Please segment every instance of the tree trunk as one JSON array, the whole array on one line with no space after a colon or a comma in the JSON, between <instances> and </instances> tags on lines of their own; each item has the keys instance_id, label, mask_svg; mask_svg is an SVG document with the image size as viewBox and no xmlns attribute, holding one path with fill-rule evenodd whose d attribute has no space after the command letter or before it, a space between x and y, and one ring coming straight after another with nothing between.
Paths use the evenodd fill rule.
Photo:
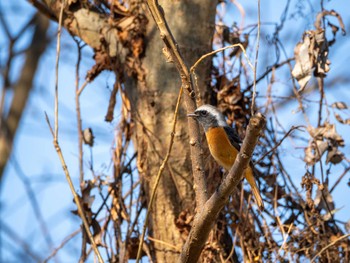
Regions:
<instances>
[{"instance_id":1,"label":"tree trunk","mask_svg":"<svg viewBox=\"0 0 350 263\"><path fill-rule=\"evenodd\" d=\"M129 98L133 105L133 115L136 125L136 141L138 153L138 166L147 198L149 199L158 170L165 155L169 144L173 117L177 98L181 84L180 77L173 63L166 63L166 58L162 51L163 45L159 33L149 12L147 12L149 21L147 30L145 58L141 61L145 79L139 78L137 82L129 79L126 84ZM187 128L187 118L185 114L184 105L180 110L176 131L173 152L160 182L149 222L149 236L162 242L152 242L154 261L159 262L175 262L179 253L173 247L181 248L187 235L186 227L176 226L174 222L178 219L180 212L186 218L193 214L195 206L191 167L191 162ZM202 55L210 51L212 46L212 38L214 31L216 1L208 1L196 0L194 1L160 1L170 28L189 67ZM203 91L206 85L205 81L210 71L210 59L203 62L196 72L199 77L198 83Z\"/></svg>"}]
</instances>

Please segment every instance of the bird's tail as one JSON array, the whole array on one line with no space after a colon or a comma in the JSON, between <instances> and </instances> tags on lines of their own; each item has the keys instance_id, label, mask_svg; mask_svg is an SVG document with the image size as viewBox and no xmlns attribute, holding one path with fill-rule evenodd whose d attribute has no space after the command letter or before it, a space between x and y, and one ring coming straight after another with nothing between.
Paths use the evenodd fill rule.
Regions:
<instances>
[{"instance_id":1,"label":"bird's tail","mask_svg":"<svg viewBox=\"0 0 350 263\"><path fill-rule=\"evenodd\" d=\"M246 170L245 173L245 177L250 185L252 190L252 192L256 200L258 206L261 211L265 210L264 209L264 204L260 194L259 188L257 187L254 176L253 168L249 166Z\"/></svg>"}]
</instances>

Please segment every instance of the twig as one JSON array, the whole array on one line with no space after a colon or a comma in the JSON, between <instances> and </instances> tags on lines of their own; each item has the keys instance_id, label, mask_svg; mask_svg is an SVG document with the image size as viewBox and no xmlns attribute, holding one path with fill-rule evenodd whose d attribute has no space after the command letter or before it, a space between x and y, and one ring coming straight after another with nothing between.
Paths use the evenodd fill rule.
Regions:
<instances>
[{"instance_id":1,"label":"twig","mask_svg":"<svg viewBox=\"0 0 350 263\"><path fill-rule=\"evenodd\" d=\"M175 131L177 121L177 117L179 109L181 99L183 91L183 89L181 86L179 93L174 114L172 129L169 145L167 153L158 171L158 172L152 191L150 200L148 204L148 207L146 216L143 227L142 234L140 238L137 256L136 261L136 263L138 263L141 257L144 238L148 223L149 216L152 209L152 207L157 188L159 184L161 177L162 174L170 156L173 144L174 143Z\"/></svg>"},{"instance_id":2,"label":"twig","mask_svg":"<svg viewBox=\"0 0 350 263\"><path fill-rule=\"evenodd\" d=\"M27 258L28 262L30 257L37 262L42 262L42 260L40 256L35 252L31 249L31 243L29 244L19 236L17 235L16 231L12 230L6 223L0 219L1 232L2 236L3 234L7 234L9 238L13 240L16 245L16 250L21 249L25 252L28 257ZM4 249L3 242L2 245L2 249Z\"/></svg>"},{"instance_id":3,"label":"twig","mask_svg":"<svg viewBox=\"0 0 350 263\"><path fill-rule=\"evenodd\" d=\"M272 152L276 150L282 143L291 133L293 131L297 129L299 130L300 128L304 128L306 127L301 125L299 126L292 126L291 128L283 137L272 149L267 152L256 161L254 162L255 164L260 162L262 160L268 155Z\"/></svg>"},{"instance_id":4,"label":"twig","mask_svg":"<svg viewBox=\"0 0 350 263\"><path fill-rule=\"evenodd\" d=\"M54 125L55 123L54 130L54 141L58 141L58 85L59 75L58 77L59 71L59 67L60 47L61 49L60 41L62 26L63 11L66 4L66 0L64 0L61 4L61 8L60 10L58 26L57 39L56 55L55 74L55 95L54 108L55 108L54 112L55 116L55 120Z\"/></svg>"},{"instance_id":5,"label":"twig","mask_svg":"<svg viewBox=\"0 0 350 263\"><path fill-rule=\"evenodd\" d=\"M64 239L60 245L54 249L50 255L42 262L45 263L47 262L57 254L61 248L62 248L73 238L78 234L80 233L82 229L80 227L79 229L75 231L65 238Z\"/></svg>"},{"instance_id":6,"label":"twig","mask_svg":"<svg viewBox=\"0 0 350 263\"><path fill-rule=\"evenodd\" d=\"M346 167L348 168L345 168L344 172L342 173L334 184L331 188L329 192L332 193L332 192L340 182L346 174L350 171L350 167Z\"/></svg>"},{"instance_id":7,"label":"twig","mask_svg":"<svg viewBox=\"0 0 350 263\"><path fill-rule=\"evenodd\" d=\"M236 7L240 13L242 18L241 17L241 22L239 28L239 32L241 33L243 31L245 22L246 13L243 7L240 2L235 0L231 0L232 2Z\"/></svg>"},{"instance_id":8,"label":"twig","mask_svg":"<svg viewBox=\"0 0 350 263\"><path fill-rule=\"evenodd\" d=\"M317 126L318 128L321 124L322 120L322 112L324 96L324 82L323 78L319 77L317 78L320 94L319 106L318 117L318 122Z\"/></svg>"},{"instance_id":9,"label":"twig","mask_svg":"<svg viewBox=\"0 0 350 263\"><path fill-rule=\"evenodd\" d=\"M208 53L200 57L194 64L190 69L190 74L194 76L195 81L196 89L199 90L197 82L197 76L195 72L196 67L206 58L223 51L227 49L238 47L241 49L252 71L254 71L254 68L246 53L246 51L244 47L241 43L236 43L238 44L235 44L221 48L218 49Z\"/></svg>"},{"instance_id":10,"label":"twig","mask_svg":"<svg viewBox=\"0 0 350 263\"><path fill-rule=\"evenodd\" d=\"M13 166L16 172L16 173L22 182L25 189L27 193L28 198L33 209L34 214L40 226L40 228L49 248L49 249L53 249L53 243L52 238L46 223L43 216L41 209L34 191L32 187L32 184L30 180L23 170L19 163L18 162L15 154L11 157L10 162L11 160L13 162Z\"/></svg>"},{"instance_id":11,"label":"twig","mask_svg":"<svg viewBox=\"0 0 350 263\"><path fill-rule=\"evenodd\" d=\"M74 201L77 205L78 213L81 218L83 222L83 224L88 236L95 253L97 256L100 263L104 262L100 254L95 242L92 234L90 230L88 222L85 216L84 210L79 197L76 192L69 172L65 161L60 147L58 141L54 140L53 144L58 155L68 183L71 191L73 195ZM46 120L48 124L50 131L54 138L54 132L49 120L49 119L46 113L45 114Z\"/></svg>"},{"instance_id":12,"label":"twig","mask_svg":"<svg viewBox=\"0 0 350 263\"><path fill-rule=\"evenodd\" d=\"M59 66L60 44L60 39L62 26L62 22L63 12L66 2L66 1L61 2L61 7L59 19L59 23L57 37L57 51L56 55L55 76L56 76L55 83L55 122L54 131L52 128L48 117L45 112L46 120L49 126L50 130L53 135L53 143L60 160L63 169L68 183L74 198L74 200L77 206L79 215L81 218L86 231L91 243L93 249L100 263L103 263L103 260L100 254L95 242L92 234L90 230L88 222L85 216L84 210L80 202L80 199L76 192L72 181L65 161L58 141L58 80Z\"/></svg>"},{"instance_id":13,"label":"twig","mask_svg":"<svg viewBox=\"0 0 350 263\"><path fill-rule=\"evenodd\" d=\"M167 50L180 74L183 89L189 93L184 98L187 110L187 113L192 113L195 111L196 107L195 93L192 84L190 75L187 67L178 49L178 46L168 26L161 8L158 4L158 0L147 0L147 4L154 20L160 32L161 38L166 46ZM192 169L196 202L198 210L202 208L208 197L206 183L206 178L204 170L204 164L201 152L202 152L201 139L198 122L192 118L188 118L188 128L190 140L191 150Z\"/></svg>"},{"instance_id":14,"label":"twig","mask_svg":"<svg viewBox=\"0 0 350 263\"><path fill-rule=\"evenodd\" d=\"M34 77L38 69L38 63L47 46L46 35L49 25L49 21L38 13L36 13L31 20L35 20L36 21L31 39L29 45L26 50L22 67L17 69L18 72L21 72L20 76L15 83L10 83L12 88L11 103L6 104L4 95L7 93L3 90L0 101L2 105L1 107L5 107L4 102L8 107L5 116L3 111L0 116L0 181L4 174L4 170L11 153L15 136L20 122L22 118L24 109L29 97L29 93L33 88ZM5 82L6 82L6 71L10 70L9 64L7 64L5 71L2 75ZM9 49L9 56L16 55ZM11 59L6 62L11 63ZM25 26L20 31L21 33ZM2 87L6 88L6 85Z\"/></svg>"},{"instance_id":15,"label":"twig","mask_svg":"<svg viewBox=\"0 0 350 263\"><path fill-rule=\"evenodd\" d=\"M320 252L319 252L312 258L311 263L315 261L318 256L319 256L326 250L330 247L337 243L339 241L344 239L348 237L350 237L350 234L345 234L347 235L344 235L335 240L323 248L322 248Z\"/></svg>"},{"instance_id":16,"label":"twig","mask_svg":"<svg viewBox=\"0 0 350 263\"><path fill-rule=\"evenodd\" d=\"M85 88L89 82L89 80L85 80L85 81L80 88L77 93L78 95L79 96L80 96L82 92Z\"/></svg>"},{"instance_id":17,"label":"twig","mask_svg":"<svg viewBox=\"0 0 350 263\"><path fill-rule=\"evenodd\" d=\"M237 47L241 48L241 49L245 56L248 63L252 70L254 70L254 68L246 53L246 51L244 47L241 43L236 43L238 44L235 44L218 49L208 53L202 56L198 59L190 69L190 73L193 74L195 70L195 69L201 61L208 57L220 52L221 52L227 49Z\"/></svg>"},{"instance_id":18,"label":"twig","mask_svg":"<svg viewBox=\"0 0 350 263\"><path fill-rule=\"evenodd\" d=\"M267 67L267 70L259 77L255 80L255 83L257 83L263 79L270 73L275 69L277 69L285 65L286 64L290 63L291 61L295 60L294 56L293 58L289 58L286 60L277 64L272 65L274 66ZM253 87L254 85L254 80L253 83L247 86L247 89L249 89Z\"/></svg>"},{"instance_id":19,"label":"twig","mask_svg":"<svg viewBox=\"0 0 350 263\"><path fill-rule=\"evenodd\" d=\"M77 45L78 50L78 54L76 66L75 79L75 87L76 91L75 95L76 113L77 120L78 140L79 164L79 172L80 176L79 178L80 182L80 186L83 187L84 174L83 159L83 140L82 127L82 123L80 105L79 86L79 73L81 58L81 49L79 41L77 39L73 38Z\"/></svg>"},{"instance_id":20,"label":"twig","mask_svg":"<svg viewBox=\"0 0 350 263\"><path fill-rule=\"evenodd\" d=\"M151 241L156 242L169 247L173 249L177 252L179 253L181 250L180 248L168 243L161 240L156 239L149 236L147 238Z\"/></svg>"},{"instance_id":21,"label":"twig","mask_svg":"<svg viewBox=\"0 0 350 263\"><path fill-rule=\"evenodd\" d=\"M251 114L253 117L254 113L255 104L256 96L256 76L258 59L260 40L260 28L261 24L260 17L260 0L258 0L258 24L257 41L256 50L254 67L253 74L254 72L253 90L251 108Z\"/></svg>"},{"instance_id":22,"label":"twig","mask_svg":"<svg viewBox=\"0 0 350 263\"><path fill-rule=\"evenodd\" d=\"M265 118L259 113L251 118L247 129L247 133L240 151L229 173L215 192L205 204L196 216L192 224L192 228L186 241L185 245L184 245L178 262L180 263L197 262L203 247L220 211L228 201L230 195L237 191L237 186L243 178L243 172L247 166L251 157L259 137L259 135L266 122Z\"/></svg>"}]
</instances>

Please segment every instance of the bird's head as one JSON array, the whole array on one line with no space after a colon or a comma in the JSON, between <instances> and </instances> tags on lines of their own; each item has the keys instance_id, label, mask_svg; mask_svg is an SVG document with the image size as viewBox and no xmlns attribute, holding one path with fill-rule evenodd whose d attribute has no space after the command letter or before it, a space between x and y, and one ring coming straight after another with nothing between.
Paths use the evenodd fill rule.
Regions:
<instances>
[{"instance_id":1,"label":"bird's head","mask_svg":"<svg viewBox=\"0 0 350 263\"><path fill-rule=\"evenodd\" d=\"M224 115L215 107L211 105L206 104L199 107L193 113L186 115L189 117L195 118L203 127L205 131L206 131L211 128L216 127L224 127L229 125L226 123Z\"/></svg>"}]
</instances>

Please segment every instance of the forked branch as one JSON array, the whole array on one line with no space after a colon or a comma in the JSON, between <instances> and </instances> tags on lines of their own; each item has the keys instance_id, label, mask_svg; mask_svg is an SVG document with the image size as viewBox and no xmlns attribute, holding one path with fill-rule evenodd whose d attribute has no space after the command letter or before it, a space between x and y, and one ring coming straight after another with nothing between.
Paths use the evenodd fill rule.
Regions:
<instances>
[{"instance_id":1,"label":"forked branch","mask_svg":"<svg viewBox=\"0 0 350 263\"><path fill-rule=\"evenodd\" d=\"M197 262L209 234L215 223L219 213L228 201L230 196L238 189L237 187L243 177L243 172L249 163L260 134L265 125L266 121L264 116L259 113L251 118L247 129L247 133L240 151L232 168L217 190L210 198L196 216L193 222L191 230L183 248L178 262L181 263Z\"/></svg>"}]
</instances>

